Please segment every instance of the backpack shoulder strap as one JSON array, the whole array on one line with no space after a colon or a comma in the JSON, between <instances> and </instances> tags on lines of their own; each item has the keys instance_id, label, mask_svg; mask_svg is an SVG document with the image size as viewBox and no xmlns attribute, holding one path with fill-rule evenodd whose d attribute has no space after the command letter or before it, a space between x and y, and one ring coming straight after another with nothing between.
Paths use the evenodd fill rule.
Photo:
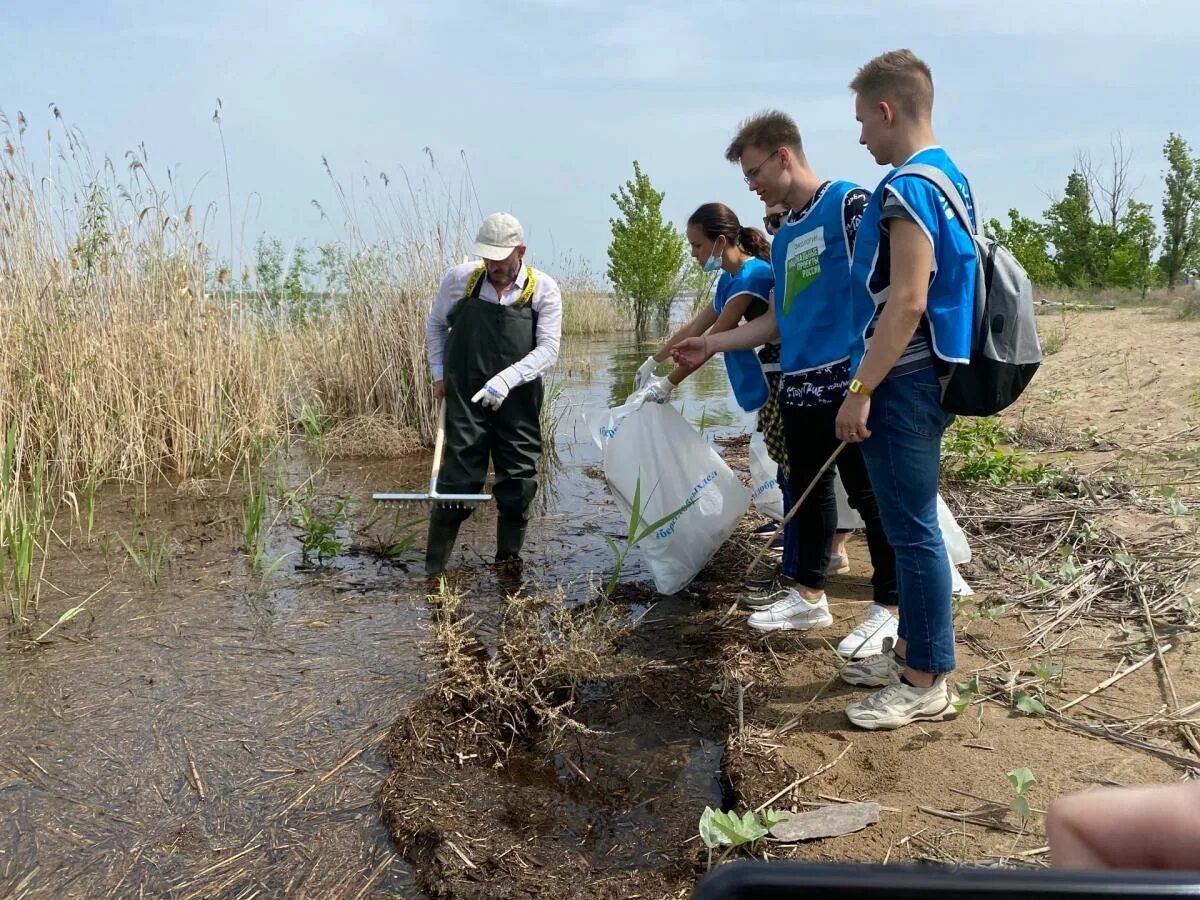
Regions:
<instances>
[{"instance_id":1,"label":"backpack shoulder strap","mask_svg":"<svg viewBox=\"0 0 1200 900\"><path fill-rule=\"evenodd\" d=\"M906 175L914 175L925 179L933 183L946 197L959 219L970 234L974 236L978 233L975 224L967 210L965 203L959 191L944 171L931 165L917 163L903 166L897 172L893 179Z\"/></svg>"}]
</instances>

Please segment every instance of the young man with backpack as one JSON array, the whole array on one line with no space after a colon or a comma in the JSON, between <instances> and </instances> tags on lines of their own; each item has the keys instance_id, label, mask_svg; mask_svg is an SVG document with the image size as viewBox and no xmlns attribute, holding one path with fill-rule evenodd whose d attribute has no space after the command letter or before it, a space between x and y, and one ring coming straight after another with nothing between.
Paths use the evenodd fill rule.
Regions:
<instances>
[{"instance_id":1,"label":"young man with backpack","mask_svg":"<svg viewBox=\"0 0 1200 900\"><path fill-rule=\"evenodd\" d=\"M951 199L929 178L901 171L906 165L921 164L943 173L972 221L974 216L970 186L949 155L936 142L932 129L933 83L929 67L907 49L886 53L863 65L851 83L863 143L879 164L893 167L874 192L861 221L852 259L855 342L851 363L853 377L836 419L837 437L860 447L875 493L884 530L895 553L900 610L898 637L881 655L851 662L843 674L850 683L875 685L881 689L845 709L851 722L866 729L893 729L917 721L938 721L955 717L947 676L955 667L950 566L938 522L936 505L942 436L954 417L942 406L942 381L950 367L971 362L977 259L972 231L958 217Z\"/></svg>"}]
</instances>

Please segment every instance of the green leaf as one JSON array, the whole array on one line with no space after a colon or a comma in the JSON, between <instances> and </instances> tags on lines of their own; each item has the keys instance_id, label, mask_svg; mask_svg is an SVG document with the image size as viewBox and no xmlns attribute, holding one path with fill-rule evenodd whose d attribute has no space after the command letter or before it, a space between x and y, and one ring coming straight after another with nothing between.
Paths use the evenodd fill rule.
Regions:
<instances>
[{"instance_id":1,"label":"green leaf","mask_svg":"<svg viewBox=\"0 0 1200 900\"><path fill-rule=\"evenodd\" d=\"M773 808L769 808L763 813L761 817L763 825L768 830L774 826L786 820L789 816L787 813Z\"/></svg>"},{"instance_id":2,"label":"green leaf","mask_svg":"<svg viewBox=\"0 0 1200 900\"><path fill-rule=\"evenodd\" d=\"M1060 676L1062 672L1063 668L1062 664L1051 660L1041 660L1031 668L1032 673L1043 682L1048 682Z\"/></svg>"},{"instance_id":3,"label":"green leaf","mask_svg":"<svg viewBox=\"0 0 1200 900\"><path fill-rule=\"evenodd\" d=\"M614 556L620 557L620 549L615 540L605 533L601 531L600 533L603 538L614 555Z\"/></svg>"},{"instance_id":4,"label":"green leaf","mask_svg":"<svg viewBox=\"0 0 1200 900\"><path fill-rule=\"evenodd\" d=\"M1030 716L1037 717L1042 717L1046 715L1046 710L1044 705L1041 701L1029 694L1024 692L1019 692L1016 696L1014 706L1020 711Z\"/></svg>"},{"instance_id":5,"label":"green leaf","mask_svg":"<svg viewBox=\"0 0 1200 900\"><path fill-rule=\"evenodd\" d=\"M767 832L758 821L753 812L747 812L744 817L740 817L735 813L728 813L716 811L711 817L711 824L719 831L728 838L728 843L735 846L756 841L763 837Z\"/></svg>"},{"instance_id":6,"label":"green leaf","mask_svg":"<svg viewBox=\"0 0 1200 900\"><path fill-rule=\"evenodd\" d=\"M637 532L637 527L641 518L641 481L639 472L635 484L635 491L631 506L630 519L627 532L627 542L631 545L636 542L633 537Z\"/></svg>"},{"instance_id":7,"label":"green leaf","mask_svg":"<svg viewBox=\"0 0 1200 900\"><path fill-rule=\"evenodd\" d=\"M1011 770L1006 773L1009 782L1016 794L1024 794L1029 786L1037 782L1032 770L1027 767Z\"/></svg>"},{"instance_id":8,"label":"green leaf","mask_svg":"<svg viewBox=\"0 0 1200 900\"><path fill-rule=\"evenodd\" d=\"M767 835L767 829L763 827L756 814L752 811L746 811L742 817L741 828L742 834L748 838L748 842L756 841Z\"/></svg>"},{"instance_id":9,"label":"green leaf","mask_svg":"<svg viewBox=\"0 0 1200 900\"><path fill-rule=\"evenodd\" d=\"M1081 569L1077 565L1074 560L1069 558L1059 569L1059 574L1062 579L1069 582L1078 578L1081 573Z\"/></svg>"},{"instance_id":10,"label":"green leaf","mask_svg":"<svg viewBox=\"0 0 1200 900\"><path fill-rule=\"evenodd\" d=\"M1112 559L1123 568L1130 569L1134 562L1133 558L1128 554L1123 551L1115 551L1112 555Z\"/></svg>"},{"instance_id":11,"label":"green leaf","mask_svg":"<svg viewBox=\"0 0 1200 900\"><path fill-rule=\"evenodd\" d=\"M1029 573L1029 582L1032 587L1041 590L1049 589L1053 586L1049 581L1037 573Z\"/></svg>"},{"instance_id":12,"label":"green leaf","mask_svg":"<svg viewBox=\"0 0 1200 900\"><path fill-rule=\"evenodd\" d=\"M648 526L630 542L630 546L633 546L645 539L645 538L670 522L687 510L696 501L689 501L682 506Z\"/></svg>"},{"instance_id":13,"label":"green leaf","mask_svg":"<svg viewBox=\"0 0 1200 900\"><path fill-rule=\"evenodd\" d=\"M956 688L958 693L963 694L972 694L976 695L980 693L980 688L978 679L978 675L974 675L970 681L966 682L956 682Z\"/></svg>"},{"instance_id":14,"label":"green leaf","mask_svg":"<svg viewBox=\"0 0 1200 900\"><path fill-rule=\"evenodd\" d=\"M1176 496L1169 497L1169 506L1173 514L1177 516L1185 516L1190 514L1189 508Z\"/></svg>"},{"instance_id":15,"label":"green leaf","mask_svg":"<svg viewBox=\"0 0 1200 900\"><path fill-rule=\"evenodd\" d=\"M722 845L731 845L732 842L729 837L714 825L714 817L720 813L706 806L700 818L699 825L699 837L710 850Z\"/></svg>"}]
</instances>

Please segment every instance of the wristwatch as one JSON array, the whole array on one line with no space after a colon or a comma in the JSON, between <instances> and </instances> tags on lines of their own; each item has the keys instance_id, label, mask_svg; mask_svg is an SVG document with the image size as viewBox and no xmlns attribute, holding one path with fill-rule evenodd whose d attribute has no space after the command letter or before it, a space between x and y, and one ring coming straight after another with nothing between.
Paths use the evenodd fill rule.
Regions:
<instances>
[{"instance_id":1,"label":"wristwatch","mask_svg":"<svg viewBox=\"0 0 1200 900\"><path fill-rule=\"evenodd\" d=\"M855 394L865 397L869 397L873 394L873 389L869 388L856 378L850 381L848 388L848 393Z\"/></svg>"}]
</instances>

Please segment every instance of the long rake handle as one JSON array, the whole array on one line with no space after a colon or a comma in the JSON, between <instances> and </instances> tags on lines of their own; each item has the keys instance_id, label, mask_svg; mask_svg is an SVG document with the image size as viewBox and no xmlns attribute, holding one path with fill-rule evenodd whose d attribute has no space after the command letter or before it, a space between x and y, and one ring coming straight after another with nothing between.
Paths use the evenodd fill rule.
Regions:
<instances>
[{"instance_id":1,"label":"long rake handle","mask_svg":"<svg viewBox=\"0 0 1200 900\"><path fill-rule=\"evenodd\" d=\"M766 541L747 569L747 578L753 574L761 559L775 539L787 525L813 490L822 476L833 464L841 452L847 445L847 441L842 441L821 467L800 497L780 523L770 539Z\"/></svg>"},{"instance_id":2,"label":"long rake handle","mask_svg":"<svg viewBox=\"0 0 1200 900\"><path fill-rule=\"evenodd\" d=\"M446 414L446 401L443 396L440 405L438 423L435 440L435 450L432 465L429 493L434 496L437 492L436 488L443 456L444 446Z\"/></svg>"}]
</instances>

